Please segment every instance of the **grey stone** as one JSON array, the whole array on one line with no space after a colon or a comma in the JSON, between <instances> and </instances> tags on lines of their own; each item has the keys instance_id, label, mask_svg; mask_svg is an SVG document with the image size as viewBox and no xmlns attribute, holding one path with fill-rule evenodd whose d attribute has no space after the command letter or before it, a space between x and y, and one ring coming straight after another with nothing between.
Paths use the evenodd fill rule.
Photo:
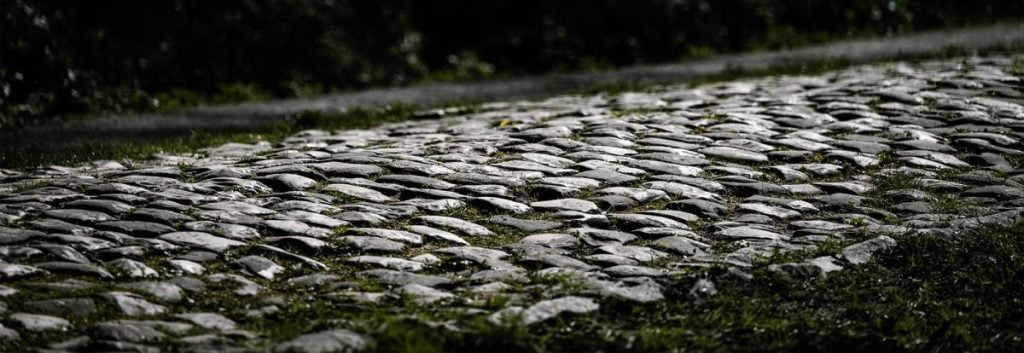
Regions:
<instances>
[{"instance_id":1,"label":"grey stone","mask_svg":"<svg viewBox=\"0 0 1024 353\"><path fill-rule=\"evenodd\" d=\"M571 198L543 201L534 202L530 204L530 206L541 211L574 211L588 213L596 212L600 210L593 202L585 200Z\"/></svg>"},{"instance_id":2,"label":"grey stone","mask_svg":"<svg viewBox=\"0 0 1024 353\"><path fill-rule=\"evenodd\" d=\"M602 296L615 298L643 303L648 303L662 300L665 298L660 286L655 282L648 278L643 278L633 285L623 281L609 281L594 279L588 279L582 282L584 287Z\"/></svg>"},{"instance_id":3,"label":"grey stone","mask_svg":"<svg viewBox=\"0 0 1024 353\"><path fill-rule=\"evenodd\" d=\"M533 211L531 207L521 203L505 199L492 197L479 197L477 198L469 199L468 202L474 206L486 210L499 213L507 213L520 214Z\"/></svg>"},{"instance_id":4,"label":"grey stone","mask_svg":"<svg viewBox=\"0 0 1024 353\"><path fill-rule=\"evenodd\" d=\"M15 313L7 316L12 320L18 323L20 326L29 331L41 331L64 330L69 329L72 325L68 320L58 317L46 315L22 313Z\"/></svg>"},{"instance_id":5,"label":"grey stone","mask_svg":"<svg viewBox=\"0 0 1024 353\"><path fill-rule=\"evenodd\" d=\"M205 268L200 264L192 261L179 259L171 259L166 261L172 269L179 272L188 274L197 275L201 274L205 272Z\"/></svg>"},{"instance_id":6,"label":"grey stone","mask_svg":"<svg viewBox=\"0 0 1024 353\"><path fill-rule=\"evenodd\" d=\"M139 236L151 237L167 233L174 232L175 229L169 226L160 223L139 221L110 221L108 222L101 222L94 225L98 228L113 230Z\"/></svg>"},{"instance_id":7,"label":"grey stone","mask_svg":"<svg viewBox=\"0 0 1024 353\"><path fill-rule=\"evenodd\" d=\"M530 262L544 264L560 269L565 269L585 271L589 271L597 268L584 262L568 256L554 253L542 253L534 251L532 253L524 255L520 258L520 262Z\"/></svg>"},{"instance_id":8,"label":"grey stone","mask_svg":"<svg viewBox=\"0 0 1024 353\"><path fill-rule=\"evenodd\" d=\"M769 160L767 156L761 153L749 151L731 147L709 147L698 150L698 152L714 157L730 160L745 162L751 162L755 163L766 162Z\"/></svg>"},{"instance_id":9,"label":"grey stone","mask_svg":"<svg viewBox=\"0 0 1024 353\"><path fill-rule=\"evenodd\" d=\"M561 227L563 223L544 220L534 220L520 219L505 215L496 215L489 218L490 222L518 229L527 232L535 232L551 230Z\"/></svg>"},{"instance_id":10,"label":"grey stone","mask_svg":"<svg viewBox=\"0 0 1024 353\"><path fill-rule=\"evenodd\" d=\"M113 200L93 199L87 199L85 200L77 200L66 203L63 205L66 207L97 210L109 214L119 214L129 212L134 208L131 205Z\"/></svg>"},{"instance_id":11,"label":"grey stone","mask_svg":"<svg viewBox=\"0 0 1024 353\"><path fill-rule=\"evenodd\" d=\"M279 191L300 190L304 190L312 188L317 184L316 180L303 176L295 174L276 174L270 175L257 179L259 181Z\"/></svg>"},{"instance_id":12,"label":"grey stone","mask_svg":"<svg viewBox=\"0 0 1024 353\"><path fill-rule=\"evenodd\" d=\"M569 230L568 233L579 236L583 241L592 246L597 246L621 244L627 243L636 239L637 237L630 233L612 230L608 230L596 228L582 227L584 228L574 228Z\"/></svg>"},{"instance_id":13,"label":"grey stone","mask_svg":"<svg viewBox=\"0 0 1024 353\"><path fill-rule=\"evenodd\" d=\"M236 329L236 323L233 321L219 314L213 313L183 313L175 315L176 318L186 321L203 328L221 331L232 330Z\"/></svg>"},{"instance_id":14,"label":"grey stone","mask_svg":"<svg viewBox=\"0 0 1024 353\"><path fill-rule=\"evenodd\" d=\"M420 216L418 219L430 224L437 226L450 228L469 236L489 236L494 234L485 227L471 222L456 218L440 216Z\"/></svg>"},{"instance_id":15,"label":"grey stone","mask_svg":"<svg viewBox=\"0 0 1024 353\"><path fill-rule=\"evenodd\" d=\"M841 251L842 258L854 265L866 263L873 257L874 253L890 248L896 245L896 241L890 237L884 235L848 246Z\"/></svg>"},{"instance_id":16,"label":"grey stone","mask_svg":"<svg viewBox=\"0 0 1024 353\"><path fill-rule=\"evenodd\" d=\"M542 233L540 234L536 234L530 235L519 240L519 242L540 245L552 248L559 248L574 247L579 245L579 240L574 236L566 234Z\"/></svg>"},{"instance_id":17,"label":"grey stone","mask_svg":"<svg viewBox=\"0 0 1024 353\"><path fill-rule=\"evenodd\" d=\"M416 284L431 287L447 284L452 282L452 280L444 277L411 273L384 269L377 269L358 272L358 274L368 276L374 278L379 282L386 285L403 286L410 284Z\"/></svg>"},{"instance_id":18,"label":"grey stone","mask_svg":"<svg viewBox=\"0 0 1024 353\"><path fill-rule=\"evenodd\" d=\"M667 275L668 271L663 269L636 265L618 265L603 269L602 271L613 276L622 277L635 277L639 276L648 277L659 277Z\"/></svg>"},{"instance_id":19,"label":"grey stone","mask_svg":"<svg viewBox=\"0 0 1024 353\"><path fill-rule=\"evenodd\" d=\"M716 295L718 292L713 282L707 279L698 279L694 284L694 285L689 292L690 295L694 297L707 297Z\"/></svg>"},{"instance_id":20,"label":"grey stone","mask_svg":"<svg viewBox=\"0 0 1024 353\"><path fill-rule=\"evenodd\" d=\"M238 213L245 215L258 216L274 214L276 211L245 202L239 201L224 201L220 202L215 202L203 204L198 207L209 210L225 211L229 212Z\"/></svg>"},{"instance_id":21,"label":"grey stone","mask_svg":"<svg viewBox=\"0 0 1024 353\"><path fill-rule=\"evenodd\" d=\"M687 225L678 221L668 218L659 216L643 214L630 214L615 213L606 215L609 220L623 228L628 230L645 227L657 227L683 229L690 229Z\"/></svg>"},{"instance_id":22,"label":"grey stone","mask_svg":"<svg viewBox=\"0 0 1024 353\"><path fill-rule=\"evenodd\" d=\"M20 334L16 331L12 329L5 327L0 323L0 341L20 341L21 339Z\"/></svg>"},{"instance_id":23,"label":"grey stone","mask_svg":"<svg viewBox=\"0 0 1024 353\"><path fill-rule=\"evenodd\" d=\"M50 217L73 222L85 222L89 223L109 221L113 220L114 218L107 214L102 212L80 209L58 209L45 211L44 210L43 214Z\"/></svg>"},{"instance_id":24,"label":"grey stone","mask_svg":"<svg viewBox=\"0 0 1024 353\"><path fill-rule=\"evenodd\" d=\"M859 195L871 190L871 186L863 183L855 182L820 182L813 184L827 191L831 191Z\"/></svg>"},{"instance_id":25,"label":"grey stone","mask_svg":"<svg viewBox=\"0 0 1024 353\"><path fill-rule=\"evenodd\" d=\"M0 263L0 279L9 280L31 276L44 274L45 273L42 269L32 266L18 264L4 263Z\"/></svg>"},{"instance_id":26,"label":"grey stone","mask_svg":"<svg viewBox=\"0 0 1024 353\"><path fill-rule=\"evenodd\" d=\"M207 278L214 283L231 282L236 286L231 292L238 296L255 296L259 294L263 287L256 283L244 277L238 275L232 274L217 273L209 276Z\"/></svg>"},{"instance_id":27,"label":"grey stone","mask_svg":"<svg viewBox=\"0 0 1024 353\"><path fill-rule=\"evenodd\" d=\"M525 181L501 176L472 173L453 173L442 176L444 179L451 182L459 184L490 184L508 187L520 187L525 185Z\"/></svg>"},{"instance_id":28,"label":"grey stone","mask_svg":"<svg viewBox=\"0 0 1024 353\"><path fill-rule=\"evenodd\" d=\"M414 233L432 238L456 243L464 245L469 245L469 242L455 234L438 229L426 226L414 225L406 226L406 229Z\"/></svg>"},{"instance_id":29,"label":"grey stone","mask_svg":"<svg viewBox=\"0 0 1024 353\"><path fill-rule=\"evenodd\" d=\"M315 353L352 352L365 350L371 342L362 336L354 332L342 329L333 329L335 330L324 331L303 335L282 343L275 345L272 349L273 352L283 353L288 352Z\"/></svg>"},{"instance_id":30,"label":"grey stone","mask_svg":"<svg viewBox=\"0 0 1024 353\"><path fill-rule=\"evenodd\" d=\"M462 246L458 247L453 247L437 249L436 252L444 254L449 254L461 258L484 264L486 264L497 261L510 255L509 254L499 250L470 246Z\"/></svg>"},{"instance_id":31,"label":"grey stone","mask_svg":"<svg viewBox=\"0 0 1024 353\"><path fill-rule=\"evenodd\" d=\"M93 276L103 278L113 278L113 275L107 271L94 265L70 262L50 261L51 262L35 263L34 266L51 272L84 275Z\"/></svg>"},{"instance_id":32,"label":"grey stone","mask_svg":"<svg viewBox=\"0 0 1024 353\"><path fill-rule=\"evenodd\" d=\"M737 227L734 227L721 230L715 233L718 236L736 239L753 239L776 240L786 240L790 238L787 235L751 226L741 226Z\"/></svg>"},{"instance_id":33,"label":"grey stone","mask_svg":"<svg viewBox=\"0 0 1024 353\"><path fill-rule=\"evenodd\" d=\"M625 174L610 170L605 170L595 169L574 174L573 177L585 178L597 180L610 185L618 185L627 184L639 180L637 177Z\"/></svg>"},{"instance_id":34,"label":"grey stone","mask_svg":"<svg viewBox=\"0 0 1024 353\"><path fill-rule=\"evenodd\" d=\"M81 264L90 264L91 262L86 256L73 248L69 246L53 244L48 244L44 245L37 245L36 248L41 250L58 259Z\"/></svg>"},{"instance_id":35,"label":"grey stone","mask_svg":"<svg viewBox=\"0 0 1024 353\"><path fill-rule=\"evenodd\" d=\"M105 266L111 271L123 277L135 278L140 277L155 277L159 276L159 273L145 264L137 261L125 258L121 258L106 263Z\"/></svg>"},{"instance_id":36,"label":"grey stone","mask_svg":"<svg viewBox=\"0 0 1024 353\"><path fill-rule=\"evenodd\" d=\"M415 272L422 270L425 266L425 264L420 262L401 259L399 258L364 255L348 258L346 261L355 263L372 264L379 266L401 271Z\"/></svg>"},{"instance_id":37,"label":"grey stone","mask_svg":"<svg viewBox=\"0 0 1024 353\"><path fill-rule=\"evenodd\" d=\"M798 212L781 208L759 203L745 203L738 205L737 209L741 210L754 212L770 216L774 218L786 220L799 217L802 215Z\"/></svg>"},{"instance_id":38,"label":"grey stone","mask_svg":"<svg viewBox=\"0 0 1024 353\"><path fill-rule=\"evenodd\" d=\"M456 191L466 193L477 196L483 196L508 197L510 196L508 187L500 185L463 185L455 188Z\"/></svg>"},{"instance_id":39,"label":"grey stone","mask_svg":"<svg viewBox=\"0 0 1024 353\"><path fill-rule=\"evenodd\" d=\"M179 302L185 298L185 293L181 287L171 282L165 282L146 281L142 282L136 282L119 284L118 287L143 293L153 297L162 302L173 303Z\"/></svg>"},{"instance_id":40,"label":"grey stone","mask_svg":"<svg viewBox=\"0 0 1024 353\"><path fill-rule=\"evenodd\" d=\"M372 236L395 241L416 245L422 244L422 238L419 234L398 230L375 228L351 228L347 231L366 236Z\"/></svg>"},{"instance_id":41,"label":"grey stone","mask_svg":"<svg viewBox=\"0 0 1024 353\"><path fill-rule=\"evenodd\" d=\"M259 238L260 234L256 229L247 226L234 224L205 221L196 221L194 222L189 222L183 225L185 229L193 231L215 234L228 238L238 240L245 240Z\"/></svg>"},{"instance_id":42,"label":"grey stone","mask_svg":"<svg viewBox=\"0 0 1024 353\"><path fill-rule=\"evenodd\" d=\"M646 210L639 213L668 218L680 222L696 222L701 220L701 218L691 213L681 211L673 210Z\"/></svg>"},{"instance_id":43,"label":"grey stone","mask_svg":"<svg viewBox=\"0 0 1024 353\"><path fill-rule=\"evenodd\" d=\"M147 301L140 296L136 294L128 292L108 292L100 294L100 298L107 300L125 315L133 316L146 315L155 315L163 313L167 311L167 307L151 303Z\"/></svg>"},{"instance_id":44,"label":"grey stone","mask_svg":"<svg viewBox=\"0 0 1024 353\"><path fill-rule=\"evenodd\" d=\"M252 274L269 280L273 280L277 274L284 272L285 268L262 256L251 255L238 259L233 262Z\"/></svg>"},{"instance_id":45,"label":"grey stone","mask_svg":"<svg viewBox=\"0 0 1024 353\"><path fill-rule=\"evenodd\" d=\"M621 211L637 205L638 202L626 196L610 195L603 196L595 197L588 199L593 202L602 210L608 210Z\"/></svg>"},{"instance_id":46,"label":"grey stone","mask_svg":"<svg viewBox=\"0 0 1024 353\"><path fill-rule=\"evenodd\" d=\"M400 295L418 303L425 304L455 297L453 294L426 286L417 284L410 284L397 288L395 292Z\"/></svg>"},{"instance_id":47,"label":"grey stone","mask_svg":"<svg viewBox=\"0 0 1024 353\"><path fill-rule=\"evenodd\" d=\"M39 237L45 235L45 233L26 229L12 228L0 226L0 244L11 244L23 242L33 237Z\"/></svg>"},{"instance_id":48,"label":"grey stone","mask_svg":"<svg viewBox=\"0 0 1024 353\"><path fill-rule=\"evenodd\" d=\"M59 298L57 299L30 301L24 303L25 307L31 309L31 311L50 315L79 316L85 316L96 312L96 306L94 301L88 298Z\"/></svg>"},{"instance_id":49,"label":"grey stone","mask_svg":"<svg viewBox=\"0 0 1024 353\"><path fill-rule=\"evenodd\" d=\"M359 249L369 251L392 252L401 252L405 250L405 245L402 243L377 237L369 236L344 236L339 239L341 242Z\"/></svg>"},{"instance_id":50,"label":"grey stone","mask_svg":"<svg viewBox=\"0 0 1024 353\"><path fill-rule=\"evenodd\" d=\"M158 238L178 245L187 246L208 250L219 253L222 253L227 250L234 247L245 245L243 242L215 236L204 232L174 232L159 236Z\"/></svg>"},{"instance_id":51,"label":"grey stone","mask_svg":"<svg viewBox=\"0 0 1024 353\"><path fill-rule=\"evenodd\" d=\"M539 302L527 308L515 307L508 307L490 316L489 321L496 323L500 323L506 320L519 320L526 325L530 325L551 319L565 312L580 314L585 314L596 310L600 307L592 299L572 296L568 296Z\"/></svg>"},{"instance_id":52,"label":"grey stone","mask_svg":"<svg viewBox=\"0 0 1024 353\"><path fill-rule=\"evenodd\" d=\"M606 245L599 247L599 250L611 254L626 257L641 262L650 262L668 256L666 253L656 250L641 246L619 245Z\"/></svg>"},{"instance_id":53,"label":"grey stone","mask_svg":"<svg viewBox=\"0 0 1024 353\"><path fill-rule=\"evenodd\" d=\"M699 242L695 240L684 237L676 236L667 236L656 240L651 243L652 246L672 251L681 255L688 256L700 255L705 254L705 250L709 249L710 245Z\"/></svg>"},{"instance_id":54,"label":"grey stone","mask_svg":"<svg viewBox=\"0 0 1024 353\"><path fill-rule=\"evenodd\" d=\"M977 187L963 191L963 196L986 197L993 197L1002 200L1020 198L1024 198L1024 189L1001 185L992 185L990 186Z\"/></svg>"},{"instance_id":55,"label":"grey stone","mask_svg":"<svg viewBox=\"0 0 1024 353\"><path fill-rule=\"evenodd\" d=\"M324 187L321 191L336 192L357 199L372 202L390 202L394 199L378 191L360 186L345 184L331 184Z\"/></svg>"},{"instance_id":56,"label":"grey stone","mask_svg":"<svg viewBox=\"0 0 1024 353\"><path fill-rule=\"evenodd\" d=\"M149 221L161 223L168 225L172 225L176 223L192 221L192 217L179 212L153 208L140 208L135 210L127 216L128 219L145 221Z\"/></svg>"},{"instance_id":57,"label":"grey stone","mask_svg":"<svg viewBox=\"0 0 1024 353\"><path fill-rule=\"evenodd\" d=\"M725 206L715 202L704 200L691 199L672 202L666 205L667 208L676 209L715 219L722 217L728 210Z\"/></svg>"},{"instance_id":58,"label":"grey stone","mask_svg":"<svg viewBox=\"0 0 1024 353\"><path fill-rule=\"evenodd\" d=\"M134 321L120 320L122 321L106 322L100 323L95 326L95 334L98 338L105 339L113 339L118 341L133 342L142 342L157 341L163 339L167 335L156 329L157 325L144 325Z\"/></svg>"},{"instance_id":59,"label":"grey stone","mask_svg":"<svg viewBox=\"0 0 1024 353\"><path fill-rule=\"evenodd\" d=\"M349 176L366 177L385 172L383 168L373 165L344 163L340 162L325 162L323 163L313 164L310 166L329 176Z\"/></svg>"},{"instance_id":60,"label":"grey stone","mask_svg":"<svg viewBox=\"0 0 1024 353\"><path fill-rule=\"evenodd\" d=\"M650 189L661 190L676 198L687 199L694 199L716 201L720 200L721 198L718 194L706 191L697 187L680 183L659 181L654 181L642 184L642 187Z\"/></svg>"}]
</instances>

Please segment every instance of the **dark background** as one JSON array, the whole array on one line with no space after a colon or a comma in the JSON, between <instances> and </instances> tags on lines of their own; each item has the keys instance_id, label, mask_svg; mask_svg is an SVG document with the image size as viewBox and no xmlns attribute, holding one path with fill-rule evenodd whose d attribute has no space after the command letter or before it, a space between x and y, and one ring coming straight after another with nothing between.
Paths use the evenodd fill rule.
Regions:
<instances>
[{"instance_id":1,"label":"dark background","mask_svg":"<svg viewBox=\"0 0 1024 353\"><path fill-rule=\"evenodd\" d=\"M374 86L441 80L462 80L558 71L586 70L705 57L719 53L784 48L844 38L897 34L918 30L1010 20L1024 17L1024 0L678 0L624 1L604 0L399 0L395 1L205 0L124 0L118 1L4 0L0 7L0 129L59 115L154 110L255 99L302 96Z\"/></svg>"}]
</instances>

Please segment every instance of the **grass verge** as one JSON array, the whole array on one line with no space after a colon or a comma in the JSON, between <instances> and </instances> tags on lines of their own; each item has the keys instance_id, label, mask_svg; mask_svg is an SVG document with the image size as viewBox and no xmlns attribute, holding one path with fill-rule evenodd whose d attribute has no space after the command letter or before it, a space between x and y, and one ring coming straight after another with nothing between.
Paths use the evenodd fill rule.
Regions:
<instances>
[{"instance_id":1,"label":"grass verge","mask_svg":"<svg viewBox=\"0 0 1024 353\"><path fill-rule=\"evenodd\" d=\"M135 141L88 144L54 152L44 148L42 144L27 143L16 145L4 145L0 153L0 168L23 169L51 165L70 166L97 160L109 160L144 159L156 153L185 153L230 142L251 143L259 141L278 142L302 130L311 129L335 130L369 128L386 123L402 121L412 118L416 110L412 105L397 104L381 109L362 109L358 108L336 113L313 111L299 113L282 122L248 132L214 133L194 131L187 136L163 138L145 142Z\"/></svg>"}]
</instances>

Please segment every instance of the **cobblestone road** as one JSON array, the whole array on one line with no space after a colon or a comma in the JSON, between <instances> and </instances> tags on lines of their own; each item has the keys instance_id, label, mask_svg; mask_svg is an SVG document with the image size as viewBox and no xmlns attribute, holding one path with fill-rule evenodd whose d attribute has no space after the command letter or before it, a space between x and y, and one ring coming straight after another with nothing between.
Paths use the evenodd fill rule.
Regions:
<instances>
[{"instance_id":1,"label":"cobblestone road","mask_svg":"<svg viewBox=\"0 0 1024 353\"><path fill-rule=\"evenodd\" d=\"M682 269L725 267L728 275L743 276L758 266L798 281L871 261L873 254L916 232L951 232L1018 220L1024 211L1024 179L1020 138L1024 130L1023 57L997 56L908 64L863 66L812 77L773 77L693 87L668 85L647 92L556 97L540 101L491 103L468 110L451 109L368 130L302 132L278 144L230 144L187 155L160 155L146 161L100 162L81 168L53 167L27 172L0 170L0 338L31 347L73 351L97 350L290 351L362 350L376 338L344 322L320 325L326 329L281 337L260 330L283 307L298 302L344 303L359 307L413 302L484 317L495 325L514 320L530 325L562 315L586 315L610 298L641 303L663 300L664 278ZM832 253L796 262L772 263L773 255L786 252L821 253L824 248ZM575 283L571 290L547 291L551 276ZM492 297L509 298L501 309L478 304ZM714 277L693 290L714 293Z\"/></svg>"}]
</instances>

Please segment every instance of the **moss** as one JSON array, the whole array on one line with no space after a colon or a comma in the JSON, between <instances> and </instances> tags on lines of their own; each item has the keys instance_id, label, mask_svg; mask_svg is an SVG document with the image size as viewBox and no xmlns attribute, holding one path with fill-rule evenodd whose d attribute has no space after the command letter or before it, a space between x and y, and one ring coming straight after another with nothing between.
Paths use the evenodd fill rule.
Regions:
<instances>
[{"instance_id":1,"label":"moss","mask_svg":"<svg viewBox=\"0 0 1024 353\"><path fill-rule=\"evenodd\" d=\"M494 234L489 236L471 237L466 237L464 238L473 246L493 248L499 248L503 246L517 242L524 237L528 235L527 234L515 228L499 225L488 222L484 222L486 225Z\"/></svg>"},{"instance_id":2,"label":"moss","mask_svg":"<svg viewBox=\"0 0 1024 353\"><path fill-rule=\"evenodd\" d=\"M472 222L476 222L485 220L490 217L478 208L470 206L466 207L448 209L440 213L444 216L456 218Z\"/></svg>"},{"instance_id":3,"label":"moss","mask_svg":"<svg viewBox=\"0 0 1024 353\"><path fill-rule=\"evenodd\" d=\"M841 252L845 245L848 245L849 241L844 242L843 240L837 237L829 237L824 241L808 248L796 250L779 250L775 252L765 261L772 264L801 262L823 256L832 256Z\"/></svg>"}]
</instances>

